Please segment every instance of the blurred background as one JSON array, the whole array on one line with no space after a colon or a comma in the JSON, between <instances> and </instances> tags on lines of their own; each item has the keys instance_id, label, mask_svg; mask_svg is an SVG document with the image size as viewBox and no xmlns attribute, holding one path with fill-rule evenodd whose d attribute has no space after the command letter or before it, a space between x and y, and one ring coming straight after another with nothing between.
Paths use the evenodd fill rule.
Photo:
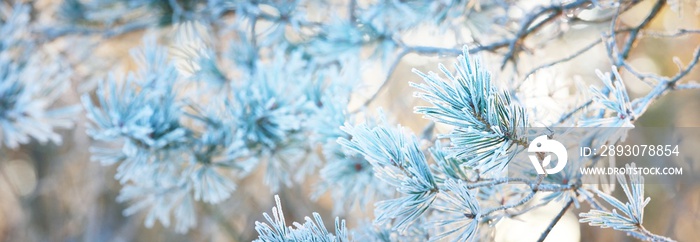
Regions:
<instances>
[{"instance_id":1,"label":"blurred background","mask_svg":"<svg viewBox=\"0 0 700 242\"><path fill-rule=\"evenodd\" d=\"M183 236L157 224L149 229L143 226L143 214L126 217L121 214L127 205L114 201L121 186L114 178L116 167L90 162L88 148L91 143L85 132L86 119L82 115L73 130L60 130L64 140L62 145L31 143L14 150L3 149L0 153L0 241L248 241L257 238L253 222L264 220L261 213L270 211L274 203L273 196L262 182L263 167L239 182L238 188L230 199L215 206L199 203L197 227ZM79 103L80 95L93 89L97 82L111 71L121 73L134 69L134 64L128 54L130 49L140 46L142 37L147 34L165 36L173 30L166 28L139 30L109 38L87 35L66 36L50 41L41 47L47 52L65 56L74 70L71 87L57 105ZM648 230L683 241L693 241L700 237L700 180L688 179L661 184L647 184L646 195L652 198L645 211L645 225ZM399 123L419 134L429 122L413 112L413 106L424 104L412 96L413 90L407 83L421 81L410 69L435 71L438 63L451 64L453 59L409 54L399 62L386 87L381 89L375 102L366 109L371 116L376 108L382 107L391 122ZM647 37L638 42L628 60L636 69L668 76L673 75L678 71L673 56L687 64L700 42L700 33L671 38ZM635 125L639 127L700 127L700 91L690 90L673 92L659 99ZM559 38L541 43L534 54L521 56L519 69L525 70L569 55L580 47L599 37L601 32L609 28L608 24L591 24L584 26L567 26L570 30ZM543 78L566 82L599 83L594 70L611 68L604 46L598 44L593 49L570 61L536 73L533 78ZM304 184L279 191L286 218L290 221L301 221L315 211L327 218L332 217L332 202L327 194L316 201L309 199L316 181L313 177ZM634 241L623 233L578 223L577 214L589 210L585 205L581 208L568 210L547 241ZM498 241L527 241L527 231L542 231L563 205L554 203L536 210L526 216L498 223L497 232ZM678 29L700 29L700 18L692 7L684 8L680 14L664 7L647 29L670 33ZM362 90L353 97L350 110L357 108L379 88L387 71L387 65L367 65L362 72ZM454 39L437 37L426 27L413 31L405 39L408 44L429 43L433 46L457 46ZM621 16L622 24L634 25L645 17L654 1L644 1ZM646 94L652 87L623 71L623 78L632 98ZM348 219L350 229L355 228L357 221L352 217L362 217L372 213L373 207L357 208L340 215ZM486 53L483 58L496 70L501 59ZM55 8L56 2L45 0L34 3L47 9ZM700 68L696 68L686 79L700 81ZM54 21L52 17L38 12L36 18L46 22ZM698 157L693 157L694 172L700 172ZM566 88L562 92L579 93L577 88ZM438 126L436 133L445 133L447 128Z\"/></svg>"}]
</instances>

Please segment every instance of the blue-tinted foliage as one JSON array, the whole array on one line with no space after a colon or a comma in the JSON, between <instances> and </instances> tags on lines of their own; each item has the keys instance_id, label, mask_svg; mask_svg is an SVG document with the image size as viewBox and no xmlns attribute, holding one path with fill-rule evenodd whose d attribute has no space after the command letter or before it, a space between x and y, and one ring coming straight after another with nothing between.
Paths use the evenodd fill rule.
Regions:
<instances>
[{"instance_id":1,"label":"blue-tinted foliage","mask_svg":"<svg viewBox=\"0 0 700 242\"><path fill-rule=\"evenodd\" d=\"M527 99L517 87L492 76L493 68L471 52L490 51L505 55L501 71L509 62L516 63L528 34L551 22L527 12L531 5L516 1L443 0L439 1L347 1L348 9L339 15L334 2L310 0L277 0L243 1L234 0L168 1L144 0L64 0L58 8L59 25L37 30L30 23L30 5L0 6L0 147L15 148L32 140L61 143L56 129L71 127L77 107L53 108L70 83L68 64L36 47L65 35L101 35L106 38L143 29L176 30L160 32L161 41L148 37L132 55L136 69L124 75L113 70L90 93L80 93L88 121L87 134L92 138L91 159L117 168L115 177L122 185L117 201L129 204L123 215L144 214L147 228L159 223L183 233L199 225L196 212L231 199L248 174L265 174L262 181L272 193L309 181L315 182L313 198L331 195L334 214L350 216L373 205L375 222L361 220L350 233L344 220L336 217L333 231L329 231L318 213L300 223L287 224L278 196L271 215L264 213L265 222L255 222L259 241L460 241L493 240L494 224L556 200L576 204L597 195L615 208L609 211L602 207L580 214L582 223L621 230L643 239L660 239L642 227L643 212L650 199L645 197L642 176L618 177L629 202L623 203L595 187L582 185L578 168L596 164L596 158L587 158L557 174L539 175L520 166L513 170L518 176L504 172L530 144L533 127L542 124L523 103ZM440 73L414 71L415 96L428 103L413 110L431 121L423 135L417 138L410 130L380 118L376 122L362 113L382 90L393 87L382 82L377 93L362 101L363 84L375 79L389 81L404 57L410 54L433 55L441 58L458 56L453 70L439 64ZM563 117L582 127L631 127L651 101L676 85L670 81L655 94L632 101L615 66L610 74L597 72L605 87L591 86L592 100ZM432 33L453 29L461 49L412 45L405 35L427 29ZM594 1L572 1L533 8L557 18L592 8L613 8ZM593 143L616 143L625 134L599 132L584 138ZM382 66L388 75L368 77L367 66ZM581 140L567 140L565 146L576 144ZM35 34L45 39L36 40L27 36ZM316 173L319 179L306 179Z\"/></svg>"},{"instance_id":2,"label":"blue-tinted foliage","mask_svg":"<svg viewBox=\"0 0 700 242\"><path fill-rule=\"evenodd\" d=\"M617 199L607 194L600 192L597 193L601 198L614 207L611 212L594 209L587 213L580 213L581 218L580 221L584 223L588 223L592 226L600 226L604 228L611 228L624 231L639 231L643 222L644 207L649 203L650 198L644 196L644 178L638 173L629 174L629 180L623 175L618 175L618 180L628 200L628 203L623 203ZM633 162L632 165L627 165L626 168L631 169L637 168Z\"/></svg>"},{"instance_id":3,"label":"blue-tinted foliage","mask_svg":"<svg viewBox=\"0 0 700 242\"><path fill-rule=\"evenodd\" d=\"M373 167L377 176L385 182L396 188L404 196L394 199L387 200L377 203L376 215L378 214L376 221L381 224L396 220L393 226L400 230L405 230L413 221L417 219L426 211L437 195L438 189L435 181L427 163L425 156L418 146L418 142L415 136L406 135L401 127L395 128L386 127L384 123L374 127L367 124L361 124L357 126L345 125L342 129L350 135L351 139L340 138L338 142L347 148L365 157Z\"/></svg>"},{"instance_id":4,"label":"blue-tinted foliage","mask_svg":"<svg viewBox=\"0 0 700 242\"><path fill-rule=\"evenodd\" d=\"M456 76L441 64L440 68L447 81L432 71L427 74L414 70L427 83L421 84L410 83L415 87L421 90L414 95L432 103L434 107L417 107L415 111L435 121L453 126L454 130L449 134L439 136L451 140L452 146L447 148L452 152L447 156L468 159L467 164L484 171L489 171L495 168L504 168L509 161L508 150L515 146L526 146L527 141L523 129L529 125L525 110L518 104L512 101L509 93L500 90L493 81L489 72L481 63L480 58L470 57L466 48L462 56L458 57L459 62L455 64Z\"/></svg>"},{"instance_id":5,"label":"blue-tinted foliage","mask_svg":"<svg viewBox=\"0 0 700 242\"><path fill-rule=\"evenodd\" d=\"M12 7L6 7L3 3L0 7L0 49L0 148L4 146L13 149L34 139L42 143L48 142L61 143L62 138L55 130L59 128L70 128L74 125L72 116L80 109L76 106L69 106L55 109L53 105L64 91L68 88L70 71L59 59L51 57L35 48L33 41L30 37L29 14L29 7L25 5L16 5Z\"/></svg>"},{"instance_id":6,"label":"blue-tinted foliage","mask_svg":"<svg viewBox=\"0 0 700 242\"><path fill-rule=\"evenodd\" d=\"M345 224L345 220L335 219L335 229L334 233L329 232L325 226L322 219L318 213L313 214L314 220L306 216L304 224L294 222L292 226L287 226L279 197L275 195L276 206L272 210L272 217L266 213L263 214L268 223L256 222L255 230L259 233L259 237L256 241L284 242L291 241L308 241L331 242L343 242L350 241L348 237L348 232Z\"/></svg>"}]
</instances>

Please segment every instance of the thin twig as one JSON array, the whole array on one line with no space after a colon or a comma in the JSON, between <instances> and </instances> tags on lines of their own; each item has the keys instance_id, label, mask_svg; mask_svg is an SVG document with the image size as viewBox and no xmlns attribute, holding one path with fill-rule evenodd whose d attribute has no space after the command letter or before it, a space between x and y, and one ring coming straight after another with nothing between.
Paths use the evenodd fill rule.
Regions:
<instances>
[{"instance_id":1,"label":"thin twig","mask_svg":"<svg viewBox=\"0 0 700 242\"><path fill-rule=\"evenodd\" d=\"M685 69L683 69L674 76L666 80L660 80L656 87L645 96L633 102L633 107L635 111L635 116L641 116L649 107L653 102L655 100L662 96L670 90L674 90L679 80L689 74L692 69L697 65L700 60L700 46L695 51L694 55L691 61Z\"/></svg>"},{"instance_id":2,"label":"thin twig","mask_svg":"<svg viewBox=\"0 0 700 242\"><path fill-rule=\"evenodd\" d=\"M509 177L490 180L481 180L473 183L469 183L465 186L469 189L472 189L482 187L488 187L505 184L521 184L528 185L534 191L562 191L571 190L575 186L568 184L565 185L561 184L541 184L543 176L539 176L537 180L530 180L522 178Z\"/></svg>"},{"instance_id":3,"label":"thin twig","mask_svg":"<svg viewBox=\"0 0 700 242\"><path fill-rule=\"evenodd\" d=\"M652 239L651 240L651 241L660 242L669 242L676 241L670 238L655 234L649 231L641 225L639 225L639 231L644 235Z\"/></svg>"},{"instance_id":4,"label":"thin twig","mask_svg":"<svg viewBox=\"0 0 700 242\"><path fill-rule=\"evenodd\" d=\"M640 35L644 37L647 36L655 38L669 38L678 37L689 34L700 34L700 29L678 29L677 31L673 32L664 32L652 31L646 30L640 31Z\"/></svg>"},{"instance_id":5,"label":"thin twig","mask_svg":"<svg viewBox=\"0 0 700 242\"><path fill-rule=\"evenodd\" d=\"M626 63L628 62L623 60L621 63L622 63L622 67L627 70L633 75L642 81L648 84L653 87L653 86L657 84L649 80L661 80L665 78L653 73L642 73L638 71L628 63Z\"/></svg>"},{"instance_id":6,"label":"thin twig","mask_svg":"<svg viewBox=\"0 0 700 242\"><path fill-rule=\"evenodd\" d=\"M562 124L576 113L591 105L593 102L593 100L591 99L577 107L573 110L565 114L561 117L557 123L558 124Z\"/></svg>"},{"instance_id":7,"label":"thin twig","mask_svg":"<svg viewBox=\"0 0 700 242\"><path fill-rule=\"evenodd\" d=\"M398 54L389 68L387 75L383 82L376 92L374 92L372 96L365 101L358 109L351 112L349 113L353 114L363 110L363 108L368 106L372 102L376 99L381 92L388 84L390 79L398 65L401 61L404 56L410 52L405 49Z\"/></svg>"},{"instance_id":8,"label":"thin twig","mask_svg":"<svg viewBox=\"0 0 700 242\"><path fill-rule=\"evenodd\" d=\"M150 27L152 24L148 22L131 22L126 24L112 28L107 28L103 29L86 27L78 27L74 26L61 28L56 28L46 29L39 34L43 34L44 38L43 40L48 42L61 37L68 35L102 35L103 38L110 38L118 36Z\"/></svg>"},{"instance_id":9,"label":"thin twig","mask_svg":"<svg viewBox=\"0 0 700 242\"><path fill-rule=\"evenodd\" d=\"M428 55L451 56L457 56L462 54L462 49L458 48L444 48L428 46L403 46L407 49L412 53L415 53L421 55ZM468 51L471 54L475 54L484 51L494 51L501 48L508 46L509 40L502 40L495 42L488 45L479 45L470 47Z\"/></svg>"},{"instance_id":10,"label":"thin twig","mask_svg":"<svg viewBox=\"0 0 700 242\"><path fill-rule=\"evenodd\" d=\"M133 23L128 23L124 25L117 27L113 29L104 31L104 37L107 38L115 37L121 35L135 31L146 29L148 27L152 26L152 24L145 22L131 22Z\"/></svg>"},{"instance_id":11,"label":"thin twig","mask_svg":"<svg viewBox=\"0 0 700 242\"><path fill-rule=\"evenodd\" d=\"M532 13L527 15L521 22L520 27L513 38L508 41L508 50L503 59L500 69L503 70L508 61L514 58L517 52L516 48L519 43L522 43L527 36L541 28L561 15L564 11L580 7L592 3L588 0L576 0L578 1L563 5L554 4L546 7L541 6L535 9ZM546 15L545 19L532 26L535 21Z\"/></svg>"},{"instance_id":12,"label":"thin twig","mask_svg":"<svg viewBox=\"0 0 700 242\"><path fill-rule=\"evenodd\" d=\"M350 21L350 23L355 23L357 20L355 12L355 10L357 6L357 0L350 0L348 6L348 17Z\"/></svg>"},{"instance_id":13,"label":"thin twig","mask_svg":"<svg viewBox=\"0 0 700 242\"><path fill-rule=\"evenodd\" d=\"M442 48L438 47L422 46L406 46L405 49L408 52L417 54L422 55L427 55L450 56L457 56L463 53L461 49Z\"/></svg>"},{"instance_id":14,"label":"thin twig","mask_svg":"<svg viewBox=\"0 0 700 242\"><path fill-rule=\"evenodd\" d=\"M621 61L626 60L630 53L633 45L638 39L638 35L642 29L646 27L658 14L663 6L665 2L664 0L658 0L652 8L652 9L645 19L638 25L630 30L630 32L621 52L619 53L618 58L617 65L621 67Z\"/></svg>"},{"instance_id":15,"label":"thin twig","mask_svg":"<svg viewBox=\"0 0 700 242\"><path fill-rule=\"evenodd\" d=\"M527 207L521 210L513 212L506 211L506 216L509 218L514 218L521 215L529 212L533 210L544 206L548 204L549 203L545 201L532 206Z\"/></svg>"},{"instance_id":16,"label":"thin twig","mask_svg":"<svg viewBox=\"0 0 700 242\"><path fill-rule=\"evenodd\" d=\"M521 85L527 80L527 78L541 69L551 67L558 64L569 61L592 49L595 46L601 43L603 39L597 39L597 40L593 42L588 44L579 50L572 54L564 58L547 63L539 66L533 69L526 74L516 88L516 89L520 89Z\"/></svg>"},{"instance_id":17,"label":"thin twig","mask_svg":"<svg viewBox=\"0 0 700 242\"><path fill-rule=\"evenodd\" d=\"M567 203L561 210L549 225L546 229L541 235L538 240L538 242L540 242L544 241L553 228L563 216L568 209L570 208L573 203L573 198L571 198Z\"/></svg>"},{"instance_id":18,"label":"thin twig","mask_svg":"<svg viewBox=\"0 0 700 242\"><path fill-rule=\"evenodd\" d=\"M509 39L505 39L503 40L497 41L487 45L480 45L472 48L471 47L469 52L472 54L475 53L483 51L494 51L503 47L505 47L509 45L510 41Z\"/></svg>"},{"instance_id":19,"label":"thin twig","mask_svg":"<svg viewBox=\"0 0 700 242\"><path fill-rule=\"evenodd\" d=\"M691 83L681 84L675 86L675 90L695 89L700 89L700 83L696 83L695 82Z\"/></svg>"},{"instance_id":20,"label":"thin twig","mask_svg":"<svg viewBox=\"0 0 700 242\"><path fill-rule=\"evenodd\" d=\"M515 203L508 204L490 209L483 213L484 219L488 215L497 211L505 210L523 205L532 199L536 193L534 190L527 195L519 200Z\"/></svg>"}]
</instances>

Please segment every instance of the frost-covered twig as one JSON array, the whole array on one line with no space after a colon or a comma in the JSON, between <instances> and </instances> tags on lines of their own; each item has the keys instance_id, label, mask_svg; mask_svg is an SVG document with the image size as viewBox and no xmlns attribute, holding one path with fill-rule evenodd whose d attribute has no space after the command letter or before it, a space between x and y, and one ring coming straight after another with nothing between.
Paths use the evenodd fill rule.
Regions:
<instances>
[{"instance_id":1,"label":"frost-covered twig","mask_svg":"<svg viewBox=\"0 0 700 242\"><path fill-rule=\"evenodd\" d=\"M631 29L621 51L618 55L616 65L622 66L621 60L622 61L628 58L633 45L633 44L637 42L640 31L648 25L658 14L663 6L664 6L665 2L664 0L658 0L653 6L648 15L643 19L641 23Z\"/></svg>"},{"instance_id":2,"label":"frost-covered twig","mask_svg":"<svg viewBox=\"0 0 700 242\"><path fill-rule=\"evenodd\" d=\"M506 67L507 62L514 59L518 51L519 45L523 44L523 39L547 24L548 22L553 20L565 12L571 9L583 7L585 5L592 4L592 1L586 0L577 0L573 2L564 4L553 4L549 6L541 6L536 8L533 12L526 14L519 26L520 26L514 37L508 42L508 50L504 57L500 67L501 71ZM544 16L547 16L543 19L536 23L534 22L540 19Z\"/></svg>"},{"instance_id":3,"label":"frost-covered twig","mask_svg":"<svg viewBox=\"0 0 700 242\"><path fill-rule=\"evenodd\" d=\"M677 74L669 78L665 78L658 80L658 84L645 96L639 99L634 103L635 111L639 116L644 113L654 101L671 90L677 89L676 88L677 83L691 71L700 61L700 46L695 51L691 60L687 66L679 71Z\"/></svg>"},{"instance_id":4,"label":"frost-covered twig","mask_svg":"<svg viewBox=\"0 0 700 242\"><path fill-rule=\"evenodd\" d=\"M694 34L700 34L700 29L686 29L682 28L675 31L669 32L662 32L649 30L645 30L641 31L641 36L645 36L657 38L671 38Z\"/></svg>"},{"instance_id":5,"label":"frost-covered twig","mask_svg":"<svg viewBox=\"0 0 700 242\"><path fill-rule=\"evenodd\" d=\"M562 63L569 61L573 59L590 50L594 47L602 42L602 39L598 39L584 46L580 49L572 54L571 54L566 57L547 63L541 65L534 68L524 75L522 79L519 83L515 89L519 90L521 86L530 76L534 74L538 71L542 69L551 67L556 65Z\"/></svg>"},{"instance_id":6,"label":"frost-covered twig","mask_svg":"<svg viewBox=\"0 0 700 242\"><path fill-rule=\"evenodd\" d=\"M365 107L369 106L390 83L389 81L398 66L403 58L410 52L406 50L404 50L397 54L394 60L390 65L388 69L386 78L384 79L379 87L369 98L365 100L360 109L354 111L351 113L356 113L360 111Z\"/></svg>"},{"instance_id":7,"label":"frost-covered twig","mask_svg":"<svg viewBox=\"0 0 700 242\"><path fill-rule=\"evenodd\" d=\"M321 217L318 213L313 213L314 220L306 216L304 224L293 222L294 227L287 226L285 218L283 213L279 196L275 196L276 205L272 210L272 217L266 213L263 214L268 223L265 223L256 221L255 228L259 235L258 239L254 241L267 242L307 241L332 242L345 242L350 241L346 227L345 220L341 220L336 217L335 222L335 229L334 233L329 232L324 223Z\"/></svg>"},{"instance_id":8,"label":"frost-covered twig","mask_svg":"<svg viewBox=\"0 0 700 242\"><path fill-rule=\"evenodd\" d=\"M624 231L633 236L643 240L654 241L674 241L669 238L653 234L643 227L644 208L649 203L650 198L644 196L644 178L638 173L631 173L628 180L624 175L618 174L618 180L627 198L628 202L623 204L621 201L607 194L600 192L596 193L613 207L612 212L594 209L587 213L580 213L581 218L579 222L584 222L588 223L592 226L599 226L603 228L612 228L616 230ZM633 163L625 166L629 169L633 169L637 166Z\"/></svg>"}]
</instances>

